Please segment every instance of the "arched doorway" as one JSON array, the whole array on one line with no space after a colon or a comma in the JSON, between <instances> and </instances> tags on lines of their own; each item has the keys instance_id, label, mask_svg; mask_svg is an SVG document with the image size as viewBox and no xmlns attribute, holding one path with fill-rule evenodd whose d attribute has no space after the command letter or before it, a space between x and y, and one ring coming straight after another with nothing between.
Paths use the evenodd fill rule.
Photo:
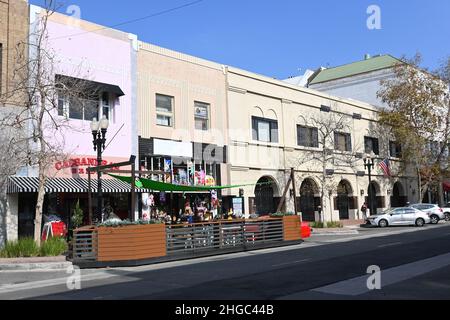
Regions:
<instances>
[{"instance_id":1,"label":"arched doorway","mask_svg":"<svg viewBox=\"0 0 450 320\"><path fill-rule=\"evenodd\" d=\"M315 221L315 212L317 211L316 196L319 193L317 184L311 179L307 179L303 181L300 190L300 208L302 215L304 221L311 222Z\"/></svg>"},{"instance_id":2,"label":"arched doorway","mask_svg":"<svg viewBox=\"0 0 450 320\"><path fill-rule=\"evenodd\" d=\"M406 206L407 201L407 197L405 196L405 192L403 186L400 182L396 182L394 185L391 198L391 207L395 208L402 207Z\"/></svg>"},{"instance_id":3,"label":"arched doorway","mask_svg":"<svg viewBox=\"0 0 450 320\"><path fill-rule=\"evenodd\" d=\"M255 189L255 198L256 214L261 215L268 215L275 212L276 208L275 207L274 198L275 192L274 188L276 185L273 179L268 177L264 177L259 180L257 185Z\"/></svg>"},{"instance_id":4,"label":"arched doorway","mask_svg":"<svg viewBox=\"0 0 450 320\"><path fill-rule=\"evenodd\" d=\"M340 221L341 220L349 220L350 216L350 202L353 191L351 186L349 182L345 180L344 180L339 183L337 190L337 208L339 212Z\"/></svg>"},{"instance_id":5,"label":"arched doorway","mask_svg":"<svg viewBox=\"0 0 450 320\"><path fill-rule=\"evenodd\" d=\"M378 201L378 197L381 193L380 190L381 190L379 185L375 182L371 182L371 183L368 188L368 196L366 201L367 201L368 208L370 211L370 215L376 215L378 212L378 208L379 204Z\"/></svg>"}]
</instances>

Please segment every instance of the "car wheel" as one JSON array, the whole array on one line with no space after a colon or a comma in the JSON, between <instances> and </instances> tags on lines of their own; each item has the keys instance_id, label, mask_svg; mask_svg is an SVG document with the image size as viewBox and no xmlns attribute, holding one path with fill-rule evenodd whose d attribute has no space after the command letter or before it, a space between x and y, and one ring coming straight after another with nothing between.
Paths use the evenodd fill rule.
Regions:
<instances>
[{"instance_id":1,"label":"car wheel","mask_svg":"<svg viewBox=\"0 0 450 320\"><path fill-rule=\"evenodd\" d=\"M421 218L420 218L416 220L416 226L419 227L423 227L425 224L425 220Z\"/></svg>"},{"instance_id":2,"label":"car wheel","mask_svg":"<svg viewBox=\"0 0 450 320\"><path fill-rule=\"evenodd\" d=\"M434 215L433 214L430 218L431 220L431 224L438 224L440 219L439 218L438 216Z\"/></svg>"},{"instance_id":3,"label":"car wheel","mask_svg":"<svg viewBox=\"0 0 450 320\"><path fill-rule=\"evenodd\" d=\"M450 213L446 213L445 216L445 221L448 222L450 221Z\"/></svg>"},{"instance_id":4,"label":"car wheel","mask_svg":"<svg viewBox=\"0 0 450 320\"><path fill-rule=\"evenodd\" d=\"M383 219L383 221L382 219L379 223L379 227L382 228L386 228L388 225L388 221Z\"/></svg>"}]
</instances>

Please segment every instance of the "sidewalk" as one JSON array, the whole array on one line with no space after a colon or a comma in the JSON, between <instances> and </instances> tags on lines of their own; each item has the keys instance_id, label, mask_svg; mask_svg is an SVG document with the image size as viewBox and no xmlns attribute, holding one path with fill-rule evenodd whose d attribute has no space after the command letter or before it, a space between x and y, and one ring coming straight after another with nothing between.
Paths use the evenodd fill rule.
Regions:
<instances>
[{"instance_id":1,"label":"sidewalk","mask_svg":"<svg viewBox=\"0 0 450 320\"><path fill-rule=\"evenodd\" d=\"M26 258L0 259L0 271L16 271L39 270L64 270L73 264L71 262L67 261L65 256L58 256L56 257L44 257Z\"/></svg>"}]
</instances>

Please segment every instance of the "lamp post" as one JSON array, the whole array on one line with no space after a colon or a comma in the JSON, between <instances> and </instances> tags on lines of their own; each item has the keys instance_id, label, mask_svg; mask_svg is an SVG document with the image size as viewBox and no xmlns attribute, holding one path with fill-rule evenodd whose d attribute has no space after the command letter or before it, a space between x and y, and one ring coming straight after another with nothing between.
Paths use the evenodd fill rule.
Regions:
<instances>
[{"instance_id":1,"label":"lamp post","mask_svg":"<svg viewBox=\"0 0 450 320\"><path fill-rule=\"evenodd\" d=\"M91 129L93 137L93 141L94 151L97 151L97 166L101 166L103 161L102 160L102 153L105 149L106 139L106 135L109 124L109 120L104 115L99 123L95 117L91 124ZM97 183L98 182L97 188L98 192L97 199L98 206L97 219L103 220L102 213L103 209L102 200L103 202L102 196L103 198L102 191L102 182L101 178L102 174L101 171L97 171L98 177Z\"/></svg>"},{"instance_id":2,"label":"lamp post","mask_svg":"<svg viewBox=\"0 0 450 320\"><path fill-rule=\"evenodd\" d=\"M370 215L373 215L374 211L373 209L372 196L372 178L371 173L375 166L374 163L374 156L368 155L364 158L364 166L368 171L369 183L368 198L368 202L370 213Z\"/></svg>"}]
</instances>

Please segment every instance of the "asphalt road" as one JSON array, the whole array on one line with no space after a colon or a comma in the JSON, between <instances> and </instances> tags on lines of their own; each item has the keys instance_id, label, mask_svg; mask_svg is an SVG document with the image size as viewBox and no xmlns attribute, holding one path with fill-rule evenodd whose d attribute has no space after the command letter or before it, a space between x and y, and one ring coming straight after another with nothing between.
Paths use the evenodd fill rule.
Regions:
<instances>
[{"instance_id":1,"label":"asphalt road","mask_svg":"<svg viewBox=\"0 0 450 320\"><path fill-rule=\"evenodd\" d=\"M0 299L110 299L195 300L256 300L344 299L450 299L450 224L421 228L363 229L355 236L314 236L305 243L299 246L250 252L142 267L101 270L82 270L81 290L68 290L64 273L0 273ZM381 290L370 291L367 287L367 268L374 265L381 269Z\"/></svg>"}]
</instances>

